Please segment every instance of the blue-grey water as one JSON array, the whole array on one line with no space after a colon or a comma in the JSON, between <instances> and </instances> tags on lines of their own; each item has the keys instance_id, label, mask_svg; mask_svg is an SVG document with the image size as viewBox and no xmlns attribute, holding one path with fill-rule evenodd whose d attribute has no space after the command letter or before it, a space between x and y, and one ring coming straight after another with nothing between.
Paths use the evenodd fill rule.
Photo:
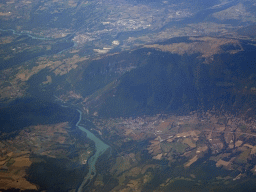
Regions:
<instances>
[{"instance_id":1,"label":"blue-grey water","mask_svg":"<svg viewBox=\"0 0 256 192\"><path fill-rule=\"evenodd\" d=\"M76 125L79 129L87 134L87 137L93 141L94 141L95 145L95 154L91 157L90 157L88 161L89 171L87 175L85 177L83 181L78 189L78 192L82 192L83 188L87 182L91 180L96 174L96 170L95 165L97 161L97 160L106 150L110 148L110 146L106 144L101 140L98 138L92 133L83 127L79 125L80 122L82 117L82 113L79 109L78 111L80 114L80 116L78 122L77 121Z\"/></svg>"},{"instance_id":2,"label":"blue-grey water","mask_svg":"<svg viewBox=\"0 0 256 192\"><path fill-rule=\"evenodd\" d=\"M31 39L46 40L50 40L51 38L42 37L38 37L29 33L25 32L18 32L12 29L0 29L0 31L4 31L5 32L10 31L15 35L20 35L18 36L23 35L28 35L26 36L33 38Z\"/></svg>"}]
</instances>

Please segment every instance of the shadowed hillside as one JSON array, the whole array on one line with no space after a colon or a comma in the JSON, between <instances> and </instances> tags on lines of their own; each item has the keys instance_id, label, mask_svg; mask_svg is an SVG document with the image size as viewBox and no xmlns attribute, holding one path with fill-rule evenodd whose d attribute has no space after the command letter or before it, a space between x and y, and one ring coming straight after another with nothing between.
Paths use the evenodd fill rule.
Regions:
<instances>
[{"instance_id":1,"label":"shadowed hillside","mask_svg":"<svg viewBox=\"0 0 256 192\"><path fill-rule=\"evenodd\" d=\"M0 131L9 133L14 131L21 130L25 127L42 124L42 125L59 123L60 122L70 122L75 124L78 118L79 113L78 115L77 111L62 107L57 104L51 103L40 99L30 98L28 99L23 99L17 100L11 103L6 107L0 108L0 121L1 127Z\"/></svg>"},{"instance_id":2,"label":"shadowed hillside","mask_svg":"<svg viewBox=\"0 0 256 192\"><path fill-rule=\"evenodd\" d=\"M254 106L255 96L255 76L256 72L255 63L255 55L256 51L255 47L248 44L243 44L244 50L235 54L223 53L214 55L213 63L205 63L204 59L200 58L198 54L188 55L185 54L181 56L176 54L166 53L158 51L150 50L151 54L148 59L146 64L127 73L119 79L120 83L110 92L106 96L104 104L100 107L99 114L110 116L121 116L141 114L151 114L168 111L181 113L196 110L206 110L215 107L219 109L226 109L236 113L236 110L240 109L244 112ZM227 47L222 48L227 50Z\"/></svg>"},{"instance_id":3,"label":"shadowed hillside","mask_svg":"<svg viewBox=\"0 0 256 192\"><path fill-rule=\"evenodd\" d=\"M42 97L51 94L57 95L65 101L83 105L84 109L88 109L90 114L97 112L98 115L111 117L122 116L129 116L147 114L153 114L165 112L186 113L196 110L204 111L214 108L231 111L232 113L245 112L249 115L255 114L254 105L256 90L255 80L256 76L255 58L256 48L251 41L240 41L232 39L221 39L209 37L188 38L185 37L181 38L176 38L157 44L148 45L129 52L122 52L118 54L108 55L104 56L100 59L83 62L75 69L63 76L55 76L52 84L42 85L42 81L46 78L47 71L33 75L29 81L30 85L29 92L33 95ZM39 87L44 85L44 90Z\"/></svg>"}]
</instances>

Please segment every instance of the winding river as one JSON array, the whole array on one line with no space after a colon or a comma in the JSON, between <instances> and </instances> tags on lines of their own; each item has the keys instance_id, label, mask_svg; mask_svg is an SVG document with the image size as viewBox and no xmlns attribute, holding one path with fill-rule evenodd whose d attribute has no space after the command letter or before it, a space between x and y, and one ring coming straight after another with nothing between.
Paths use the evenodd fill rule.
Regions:
<instances>
[{"instance_id":1,"label":"winding river","mask_svg":"<svg viewBox=\"0 0 256 192\"><path fill-rule=\"evenodd\" d=\"M26 32L18 32L12 29L0 29L0 31L4 31L5 32L10 31L15 35L19 35L17 36L24 35L28 35L26 36L33 38L31 39L46 40L50 40L51 38L40 37L36 37L36 36Z\"/></svg>"},{"instance_id":2,"label":"winding river","mask_svg":"<svg viewBox=\"0 0 256 192\"><path fill-rule=\"evenodd\" d=\"M96 170L95 165L97 161L97 160L106 150L110 148L110 146L106 144L98 138L92 133L83 127L79 125L80 122L82 118L82 113L80 110L76 110L80 113L80 116L78 121L76 124L77 127L82 131L86 133L88 138L95 142L95 154L91 157L90 157L88 161L89 171L87 175L85 176L83 181L77 191L78 192L83 192L83 189L86 184L92 180L92 179L96 174Z\"/></svg>"}]
</instances>

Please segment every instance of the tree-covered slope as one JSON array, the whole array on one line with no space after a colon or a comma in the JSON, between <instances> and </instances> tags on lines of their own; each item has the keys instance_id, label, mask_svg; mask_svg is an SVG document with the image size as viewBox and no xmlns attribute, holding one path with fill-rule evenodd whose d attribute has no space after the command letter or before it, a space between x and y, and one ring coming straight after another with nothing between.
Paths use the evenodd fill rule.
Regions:
<instances>
[{"instance_id":1,"label":"tree-covered slope","mask_svg":"<svg viewBox=\"0 0 256 192\"><path fill-rule=\"evenodd\" d=\"M152 50L146 50L151 53L147 60L147 63L127 73L120 78L118 86L111 90L106 96L103 103L99 109L100 114L110 116L145 114L164 112L188 112L194 110L206 110L214 108L230 110L234 112L241 110L244 112L249 109L253 109L255 98L255 81L256 69L255 65L256 59L255 55L256 51L255 47L245 43L243 46L244 50L234 54L225 52L214 55L214 60L210 63L205 63L199 54L187 55L188 54L180 55ZM224 46L223 50L228 48Z\"/></svg>"}]
</instances>

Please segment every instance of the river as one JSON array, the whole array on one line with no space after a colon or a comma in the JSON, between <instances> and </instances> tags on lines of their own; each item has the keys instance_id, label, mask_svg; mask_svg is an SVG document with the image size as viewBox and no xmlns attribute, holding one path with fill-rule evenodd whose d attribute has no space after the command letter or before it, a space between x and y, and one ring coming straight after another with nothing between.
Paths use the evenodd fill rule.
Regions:
<instances>
[{"instance_id":1,"label":"river","mask_svg":"<svg viewBox=\"0 0 256 192\"><path fill-rule=\"evenodd\" d=\"M88 161L89 171L87 175L85 176L83 181L77 191L78 192L83 192L83 188L84 188L86 184L90 182L96 174L96 170L95 165L97 161L97 160L106 150L110 148L110 146L106 144L92 133L83 127L79 125L80 122L82 118L82 113L80 110L76 110L80 113L80 116L78 122L77 121L76 125L79 129L87 134L87 137L93 141L94 141L95 145L95 154L91 157L90 157Z\"/></svg>"},{"instance_id":2,"label":"river","mask_svg":"<svg viewBox=\"0 0 256 192\"><path fill-rule=\"evenodd\" d=\"M26 36L33 38L31 39L46 40L50 40L53 38L38 37L27 32L18 32L12 29L0 29L0 31L4 31L5 32L10 31L15 35L19 35L17 36L24 35L28 35Z\"/></svg>"}]
</instances>

